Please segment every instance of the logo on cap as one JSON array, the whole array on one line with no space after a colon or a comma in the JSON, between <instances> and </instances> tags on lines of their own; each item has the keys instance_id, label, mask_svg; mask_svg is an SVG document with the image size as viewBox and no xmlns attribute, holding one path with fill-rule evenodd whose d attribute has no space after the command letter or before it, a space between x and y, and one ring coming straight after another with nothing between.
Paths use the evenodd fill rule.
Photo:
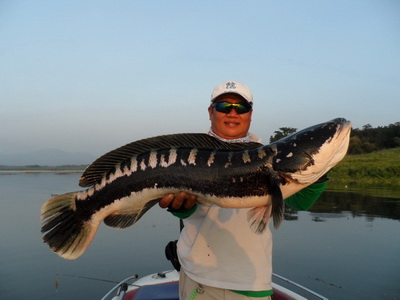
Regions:
<instances>
[{"instance_id":1,"label":"logo on cap","mask_svg":"<svg viewBox=\"0 0 400 300\"><path fill-rule=\"evenodd\" d=\"M236 89L235 82L227 82L226 85L226 89Z\"/></svg>"}]
</instances>

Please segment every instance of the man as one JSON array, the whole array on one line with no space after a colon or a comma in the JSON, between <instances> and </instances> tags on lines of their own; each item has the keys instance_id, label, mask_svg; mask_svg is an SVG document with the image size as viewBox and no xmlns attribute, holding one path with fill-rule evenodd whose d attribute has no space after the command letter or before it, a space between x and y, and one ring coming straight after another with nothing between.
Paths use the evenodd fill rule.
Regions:
<instances>
[{"instance_id":1,"label":"man","mask_svg":"<svg viewBox=\"0 0 400 300\"><path fill-rule=\"evenodd\" d=\"M181 266L180 275L180 299L228 299L271 299L272 291L271 281L272 273L272 234L268 227L263 234L256 234L251 230L247 220L247 213L249 209L222 208L215 205L211 206L196 205L196 196L183 192L165 195L159 203L162 208L168 208L175 215L184 220L184 226L177 245L177 252ZM208 109L211 125L209 134L225 142L261 142L260 138L253 134L249 133L253 108L253 97L248 87L238 81L226 81L214 88L211 98L211 104ZM285 199L285 203L298 210L306 210L314 203L325 189L327 184L324 180L320 181Z\"/></svg>"}]
</instances>

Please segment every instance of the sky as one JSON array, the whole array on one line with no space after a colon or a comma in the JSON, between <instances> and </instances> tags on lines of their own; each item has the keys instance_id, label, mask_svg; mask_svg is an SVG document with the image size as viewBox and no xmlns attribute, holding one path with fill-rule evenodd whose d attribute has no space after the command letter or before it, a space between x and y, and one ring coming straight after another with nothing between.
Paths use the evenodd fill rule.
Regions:
<instances>
[{"instance_id":1,"label":"sky","mask_svg":"<svg viewBox=\"0 0 400 300\"><path fill-rule=\"evenodd\" d=\"M282 127L303 128L338 117L344 117L352 121L355 129L367 124L374 126L386 126L400 121L400 0L279 1L204 0L200 1L106 0L0 0L0 154L20 153L48 148L74 152L83 152L99 155L138 139L165 134L187 132L206 132L210 125L207 109L213 87L226 80L236 80L247 84L254 95L254 110L251 131L259 135L266 144L275 131Z\"/></svg>"}]
</instances>

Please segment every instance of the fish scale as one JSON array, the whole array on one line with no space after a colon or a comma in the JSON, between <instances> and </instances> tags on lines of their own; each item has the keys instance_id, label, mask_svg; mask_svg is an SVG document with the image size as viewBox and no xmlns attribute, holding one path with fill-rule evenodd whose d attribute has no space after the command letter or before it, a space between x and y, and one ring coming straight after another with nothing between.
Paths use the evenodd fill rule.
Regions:
<instances>
[{"instance_id":1,"label":"fish scale","mask_svg":"<svg viewBox=\"0 0 400 300\"><path fill-rule=\"evenodd\" d=\"M42 207L42 213L44 240L54 252L67 259L75 259L84 253L94 237L101 221L110 227L125 228L135 223L166 194L183 191L196 195L199 205L216 205L227 208L251 208L248 212L249 225L255 234L262 233L267 226L271 215L276 229L283 219L284 207L284 199L311 184L337 164L344 156L348 148L351 124L343 118L340 118L312 126L269 145L263 145L256 143L226 143L205 134L178 134L145 139L131 143L105 154L90 165L81 176L80 185L89 188L83 191L56 196L47 201Z\"/></svg>"}]
</instances>

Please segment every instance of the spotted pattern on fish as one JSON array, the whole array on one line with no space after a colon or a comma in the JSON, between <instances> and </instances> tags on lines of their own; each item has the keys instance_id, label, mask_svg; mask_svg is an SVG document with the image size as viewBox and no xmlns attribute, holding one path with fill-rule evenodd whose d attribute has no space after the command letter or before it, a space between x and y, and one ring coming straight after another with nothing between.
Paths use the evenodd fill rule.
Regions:
<instances>
[{"instance_id":1,"label":"spotted pattern on fish","mask_svg":"<svg viewBox=\"0 0 400 300\"><path fill-rule=\"evenodd\" d=\"M194 165L195 167L196 163L196 160L198 149L195 148L191 150L188 158L188 163Z\"/></svg>"},{"instance_id":2,"label":"spotted pattern on fish","mask_svg":"<svg viewBox=\"0 0 400 300\"><path fill-rule=\"evenodd\" d=\"M176 162L177 156L177 150L174 148L173 148L169 150L167 154L163 153L161 155L160 166L163 167L167 168ZM166 158L167 156L167 160Z\"/></svg>"},{"instance_id":3,"label":"spotted pattern on fish","mask_svg":"<svg viewBox=\"0 0 400 300\"><path fill-rule=\"evenodd\" d=\"M151 180L157 182L157 188L167 188L172 185L170 176L167 175L171 173L177 174L173 180L180 182L181 189L192 191L196 191L200 185L206 190L214 189L213 172L209 167L209 163L211 155L215 157L215 168L220 169L220 177L230 181L234 180L238 184L228 190L217 188L214 192L215 197L224 197L233 194L239 197L243 197L247 195L258 196L262 195L268 192L268 186L259 187L258 182L264 178L271 176L269 168L265 168L265 160L258 157L258 149L249 150L246 155L254 157L252 168L246 167L246 171L239 170L244 167L243 162L243 152L238 152L214 151L214 154L208 154L208 152L196 148L192 149L163 150L156 152L152 152L131 158L125 165L135 165L139 164L141 168L130 169L121 176L120 167L116 167L107 174L106 180L79 194L77 199L84 200L87 206L89 202L96 206L102 206L111 204L114 200L129 197L131 193L136 193L148 187L147 181L142 179L146 177L146 171L151 165L155 165L159 175ZM162 167L162 162L161 158L166 156L173 156L174 163L170 164L168 168ZM114 196L107 202L104 202L103 190L106 186L108 192ZM251 173L246 176L235 176L234 173L244 173ZM191 178L190 174L197 171L198 176L194 179ZM151 161L150 157L158 160L157 164ZM231 173L230 169L235 169L235 172ZM93 210L98 210L98 207Z\"/></svg>"},{"instance_id":4,"label":"spotted pattern on fish","mask_svg":"<svg viewBox=\"0 0 400 300\"><path fill-rule=\"evenodd\" d=\"M246 149L243 153L242 158L244 163L251 163L251 158L248 151Z\"/></svg>"},{"instance_id":5,"label":"spotted pattern on fish","mask_svg":"<svg viewBox=\"0 0 400 300\"><path fill-rule=\"evenodd\" d=\"M216 151L212 151L207 161L207 166L211 167L215 160L215 157Z\"/></svg>"},{"instance_id":6,"label":"spotted pattern on fish","mask_svg":"<svg viewBox=\"0 0 400 300\"><path fill-rule=\"evenodd\" d=\"M159 164L159 160L157 156L157 152L155 151L151 151L149 159L149 167L150 167L154 169Z\"/></svg>"},{"instance_id":7,"label":"spotted pattern on fish","mask_svg":"<svg viewBox=\"0 0 400 300\"><path fill-rule=\"evenodd\" d=\"M227 161L224 165L225 168L227 168L231 166L232 165L232 161L231 163L233 153L229 153L227 159Z\"/></svg>"},{"instance_id":8,"label":"spotted pattern on fish","mask_svg":"<svg viewBox=\"0 0 400 300\"><path fill-rule=\"evenodd\" d=\"M259 148L258 152L258 156L261 160L262 159L267 156L267 155L266 151L262 148Z\"/></svg>"}]
</instances>

